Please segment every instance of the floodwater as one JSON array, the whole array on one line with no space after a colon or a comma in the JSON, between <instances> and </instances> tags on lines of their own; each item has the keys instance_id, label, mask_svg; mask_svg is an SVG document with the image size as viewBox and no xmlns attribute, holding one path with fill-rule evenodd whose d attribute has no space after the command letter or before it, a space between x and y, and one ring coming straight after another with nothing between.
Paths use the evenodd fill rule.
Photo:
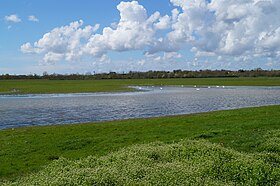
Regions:
<instances>
[{"instance_id":1,"label":"floodwater","mask_svg":"<svg viewBox=\"0 0 280 186\"><path fill-rule=\"evenodd\" d=\"M57 94L29 95L0 95L0 129L39 125L66 124L114 120L133 118L141 118L162 116L195 113L248 107L280 104L280 87L211 87L198 87L168 86L164 87L133 87L142 91L138 92L104 93Z\"/></svg>"}]
</instances>

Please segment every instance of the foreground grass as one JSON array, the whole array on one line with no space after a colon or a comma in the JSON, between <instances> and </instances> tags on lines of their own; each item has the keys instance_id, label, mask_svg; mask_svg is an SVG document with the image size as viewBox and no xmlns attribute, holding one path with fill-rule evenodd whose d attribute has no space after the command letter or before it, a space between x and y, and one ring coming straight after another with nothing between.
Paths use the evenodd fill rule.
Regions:
<instances>
[{"instance_id":1,"label":"foreground grass","mask_svg":"<svg viewBox=\"0 0 280 186\"><path fill-rule=\"evenodd\" d=\"M66 93L89 92L100 92L121 91L125 91L132 90L127 88L127 86L132 85L155 85L153 86L162 85L214 85L237 86L280 86L280 77L262 77L260 78L195 78L173 79L131 79L121 80L8 80L0 81L0 93L9 94L45 93Z\"/></svg>"},{"instance_id":2,"label":"foreground grass","mask_svg":"<svg viewBox=\"0 0 280 186\"><path fill-rule=\"evenodd\" d=\"M277 152L269 150L271 145L267 146L265 141L262 146L268 150L261 153L245 153L223 147L219 145L208 142L205 140L184 140L179 142L170 144L156 143L141 145L136 145L99 158L91 156L78 160L71 160L62 158L49 165L40 172L13 182L8 182L2 185L102 185L197 185L275 185L280 185L280 166L279 143L273 145L278 148ZM273 132L274 136L269 136L268 140L280 141L280 129Z\"/></svg>"},{"instance_id":3,"label":"foreground grass","mask_svg":"<svg viewBox=\"0 0 280 186\"><path fill-rule=\"evenodd\" d=\"M212 143L220 144L218 148L229 148L233 149L234 153L248 153L254 154L266 150L270 144L275 144L270 147L272 151L278 148L278 141L271 143L276 140L267 141L267 136L268 132L280 129L280 106L267 106L269 107L250 108L226 111L220 111L208 113L146 119L137 119L89 124L65 125L21 128L4 130L0 131L0 178L5 178L12 179L18 176L27 174L41 170L44 166L49 164L54 160L63 157L71 160L64 160L75 163L74 159L85 158L89 156L93 156L97 157L97 162L102 161L98 157L104 156L105 159L111 156L110 153L117 151L125 147L137 144L145 144L157 141L175 145L182 139L200 140L205 139Z\"/></svg>"}]
</instances>

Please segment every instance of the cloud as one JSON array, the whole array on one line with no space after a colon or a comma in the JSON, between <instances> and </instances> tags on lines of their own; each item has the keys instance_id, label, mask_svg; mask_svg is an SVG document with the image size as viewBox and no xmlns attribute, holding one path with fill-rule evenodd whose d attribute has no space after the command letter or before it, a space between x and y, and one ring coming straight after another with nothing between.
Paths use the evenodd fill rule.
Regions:
<instances>
[{"instance_id":1,"label":"cloud","mask_svg":"<svg viewBox=\"0 0 280 186\"><path fill-rule=\"evenodd\" d=\"M166 15L166 16L159 18L159 22L157 23L155 23L155 27L160 30L164 30L169 28L170 26L170 17Z\"/></svg>"},{"instance_id":2,"label":"cloud","mask_svg":"<svg viewBox=\"0 0 280 186\"><path fill-rule=\"evenodd\" d=\"M11 14L13 15L5 16L4 18L6 21L11 22L17 23L21 22L21 20L19 16L15 14Z\"/></svg>"},{"instance_id":3,"label":"cloud","mask_svg":"<svg viewBox=\"0 0 280 186\"><path fill-rule=\"evenodd\" d=\"M26 43L21 46L21 50L23 53L27 53L44 54L43 62L49 63L61 60L73 61L79 58L83 55L83 50L85 43L91 36L99 27L99 25L89 26L82 28L83 22L82 20L73 22L68 25L53 29L53 30L47 33L39 40L32 45L31 43Z\"/></svg>"},{"instance_id":4,"label":"cloud","mask_svg":"<svg viewBox=\"0 0 280 186\"><path fill-rule=\"evenodd\" d=\"M70 25L53 29L51 32L47 33L38 41L33 44L29 43L26 43L21 46L21 51L24 53L39 53L44 54L43 62L47 62L65 60L69 61L78 59L86 55L89 55L102 58L108 51L117 51L119 52L133 50L141 50L152 46L156 41L155 35L158 29L163 29L168 27L169 21L169 17L167 16L161 17L159 12L156 12L149 17L145 8L136 1L130 2L121 2L117 7L120 13L120 21L113 26L115 27L105 27L100 35L94 32L99 28L99 25L91 26L86 26L85 28L81 28L83 24L82 20L70 23Z\"/></svg>"},{"instance_id":5,"label":"cloud","mask_svg":"<svg viewBox=\"0 0 280 186\"><path fill-rule=\"evenodd\" d=\"M147 18L147 13L145 8L141 5L139 5L137 1L134 1L130 2L121 2L117 7L117 8L120 12L120 17L121 17L120 21L123 22L140 22L138 23L144 22Z\"/></svg>"},{"instance_id":6,"label":"cloud","mask_svg":"<svg viewBox=\"0 0 280 186\"><path fill-rule=\"evenodd\" d=\"M117 7L120 13L120 21L113 27L105 27L102 32L102 34L96 34L91 37L88 43L85 48L86 52L94 56L101 56L109 51L117 51L119 52L131 50L144 50L152 46L156 43L156 34L157 30L167 28L169 23L169 17L167 16L161 17L159 12L156 12L149 17L145 8L136 1L130 2L121 2Z\"/></svg>"},{"instance_id":7,"label":"cloud","mask_svg":"<svg viewBox=\"0 0 280 186\"><path fill-rule=\"evenodd\" d=\"M167 35L167 43L176 42L171 45L177 46L175 45L182 42L195 48L197 56L203 55L232 56L248 55L255 56L276 56L279 54L280 46L280 20L277 18L280 16L280 12L276 10L280 9L280 2L276 0L265 1L257 0L248 0L244 1L240 0L212 0L211 2L203 0L171 0L174 6L179 6L182 10L179 14L177 13L175 17L175 20L172 26L173 30Z\"/></svg>"},{"instance_id":8,"label":"cloud","mask_svg":"<svg viewBox=\"0 0 280 186\"><path fill-rule=\"evenodd\" d=\"M182 51L194 53L195 58L214 58L221 62L226 58L233 59L243 62L263 58L275 59L280 57L280 10L280 0L205 0L169 0L174 7L169 15L162 15L158 12L148 15L147 10L138 1L122 2L117 6L120 16L120 20L101 30L100 33L95 33L100 25L89 26L83 27L83 21L74 22L67 26L59 27L46 34L39 40L32 45L31 43L26 43L21 46L22 53L31 53L44 54L43 62L64 60L68 61L80 59L84 56L91 56L102 59L107 58L108 52L142 51L147 56L163 53L163 56L153 58L153 61L163 60L164 61L173 61L184 57L180 54Z\"/></svg>"},{"instance_id":9,"label":"cloud","mask_svg":"<svg viewBox=\"0 0 280 186\"><path fill-rule=\"evenodd\" d=\"M180 53L174 52L164 52L163 60L166 61L178 60L178 59L182 58L182 55Z\"/></svg>"},{"instance_id":10,"label":"cloud","mask_svg":"<svg viewBox=\"0 0 280 186\"><path fill-rule=\"evenodd\" d=\"M39 22L39 19L33 15L29 15L31 16L28 16L28 20L34 22Z\"/></svg>"}]
</instances>

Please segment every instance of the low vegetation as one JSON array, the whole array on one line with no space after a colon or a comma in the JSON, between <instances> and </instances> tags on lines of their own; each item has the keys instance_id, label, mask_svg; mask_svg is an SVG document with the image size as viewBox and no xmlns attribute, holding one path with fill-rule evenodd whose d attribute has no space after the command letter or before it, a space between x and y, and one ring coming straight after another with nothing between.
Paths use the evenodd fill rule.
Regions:
<instances>
[{"instance_id":1,"label":"low vegetation","mask_svg":"<svg viewBox=\"0 0 280 186\"><path fill-rule=\"evenodd\" d=\"M5 94L17 94L40 93L67 93L90 92L98 92L121 91L132 91L126 86L135 85L147 86L176 85L188 85L190 86L197 85L201 86L206 85L206 86L210 85L239 86L280 86L280 77L260 77L258 78L184 78L162 79L135 79L113 80L51 80L6 80L0 81L0 93Z\"/></svg>"},{"instance_id":2,"label":"low vegetation","mask_svg":"<svg viewBox=\"0 0 280 186\"><path fill-rule=\"evenodd\" d=\"M280 112L280 106L271 106L267 107L251 108L216 112L147 119L141 119L72 125L63 125L9 129L0 131L1 144L0 149L0 175L2 180L8 179L7 185L40 185L56 184L82 185L103 184L132 185L136 184L143 185L172 185L184 184L199 185L203 184L214 185L274 185L279 184L280 148L280 122L279 118Z\"/></svg>"},{"instance_id":3,"label":"low vegetation","mask_svg":"<svg viewBox=\"0 0 280 186\"><path fill-rule=\"evenodd\" d=\"M132 146L99 158L92 156L78 160L72 160L61 158L55 161L39 172L13 182L8 182L3 185L103 185L193 185L258 185L280 185L280 153L270 152L270 144L268 150L261 153L253 153L238 152L220 145L211 143L204 140L183 140L179 142L170 144L156 143ZM276 140L280 142L280 130L272 131L277 136ZM264 149L267 145L264 141ZM272 137L273 141L276 138Z\"/></svg>"}]
</instances>

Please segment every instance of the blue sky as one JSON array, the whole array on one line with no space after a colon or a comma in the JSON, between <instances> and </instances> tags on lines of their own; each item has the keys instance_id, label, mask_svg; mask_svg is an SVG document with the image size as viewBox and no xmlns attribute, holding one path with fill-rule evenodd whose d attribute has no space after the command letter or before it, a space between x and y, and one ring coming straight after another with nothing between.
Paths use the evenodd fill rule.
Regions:
<instances>
[{"instance_id":1,"label":"blue sky","mask_svg":"<svg viewBox=\"0 0 280 186\"><path fill-rule=\"evenodd\" d=\"M52 73L75 73L116 71L118 72L156 70L165 70L184 69L188 70L209 69L252 69L260 67L264 69L279 69L280 45L280 27L279 14L280 3L276 0L263 2L256 0L241 1L229 0L153 0L125 1L109 0L97 1L85 0L81 1L75 0L1 0L0 5L0 74L24 74L35 73L40 74L45 71Z\"/></svg>"}]
</instances>

